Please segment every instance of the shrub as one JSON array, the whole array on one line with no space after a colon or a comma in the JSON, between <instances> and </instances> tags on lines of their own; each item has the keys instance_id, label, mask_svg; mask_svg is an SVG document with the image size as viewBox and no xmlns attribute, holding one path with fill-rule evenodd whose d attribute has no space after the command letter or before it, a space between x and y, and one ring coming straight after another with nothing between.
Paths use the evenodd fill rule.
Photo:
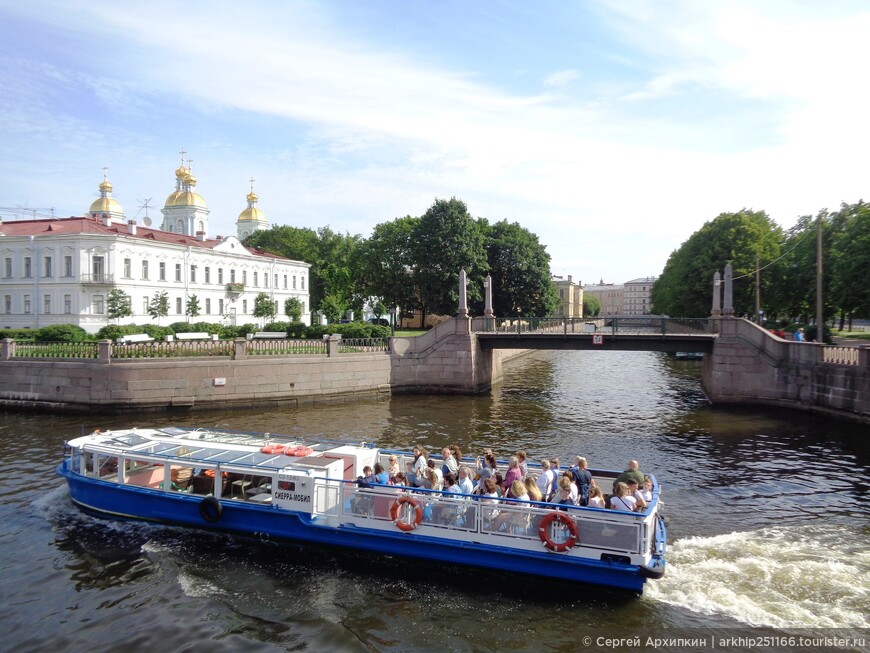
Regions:
<instances>
[{"instance_id":1,"label":"shrub","mask_svg":"<svg viewBox=\"0 0 870 653\"><path fill-rule=\"evenodd\" d=\"M294 324L290 322L280 321L276 321L265 324L262 330L264 331L277 332L283 332L288 333L290 329Z\"/></svg>"},{"instance_id":2,"label":"shrub","mask_svg":"<svg viewBox=\"0 0 870 653\"><path fill-rule=\"evenodd\" d=\"M96 335L97 339L101 340L105 339L114 340L121 336L126 335L137 334L145 332L145 327L133 324L131 325L122 325L112 324L101 328Z\"/></svg>"},{"instance_id":3,"label":"shrub","mask_svg":"<svg viewBox=\"0 0 870 653\"><path fill-rule=\"evenodd\" d=\"M36 340L41 341L68 342L81 342L87 339L88 335L86 331L78 325L65 324L59 325L49 325L36 330L34 336Z\"/></svg>"},{"instance_id":4,"label":"shrub","mask_svg":"<svg viewBox=\"0 0 870 653\"><path fill-rule=\"evenodd\" d=\"M28 329L2 329L0 332L0 339L5 338L9 338L17 340L33 340L36 334L36 331Z\"/></svg>"},{"instance_id":5,"label":"shrub","mask_svg":"<svg viewBox=\"0 0 870 653\"><path fill-rule=\"evenodd\" d=\"M166 327L155 325L144 325L139 332L143 332L147 334L155 340L165 340L165 335L174 335L173 331L170 327Z\"/></svg>"}]
</instances>

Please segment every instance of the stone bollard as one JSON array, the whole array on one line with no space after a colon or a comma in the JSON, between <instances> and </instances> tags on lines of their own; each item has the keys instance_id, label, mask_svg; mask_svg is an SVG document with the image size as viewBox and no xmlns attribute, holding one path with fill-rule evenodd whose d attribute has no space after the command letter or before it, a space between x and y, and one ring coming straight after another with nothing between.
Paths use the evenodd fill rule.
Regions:
<instances>
[{"instance_id":1,"label":"stone bollard","mask_svg":"<svg viewBox=\"0 0 870 653\"><path fill-rule=\"evenodd\" d=\"M15 343L14 339L9 338L5 338L0 341L0 360L8 360L15 355Z\"/></svg>"},{"instance_id":2,"label":"stone bollard","mask_svg":"<svg viewBox=\"0 0 870 653\"><path fill-rule=\"evenodd\" d=\"M102 364L110 364L112 356L112 340L100 340L98 343L98 362Z\"/></svg>"},{"instance_id":3,"label":"stone bollard","mask_svg":"<svg viewBox=\"0 0 870 653\"><path fill-rule=\"evenodd\" d=\"M247 354L247 339L242 337L234 339L234 359L238 360L246 358Z\"/></svg>"},{"instance_id":4,"label":"stone bollard","mask_svg":"<svg viewBox=\"0 0 870 653\"><path fill-rule=\"evenodd\" d=\"M333 334L328 337L327 342L327 356L332 357L337 356L339 352L339 344L341 340L341 334Z\"/></svg>"}]
</instances>

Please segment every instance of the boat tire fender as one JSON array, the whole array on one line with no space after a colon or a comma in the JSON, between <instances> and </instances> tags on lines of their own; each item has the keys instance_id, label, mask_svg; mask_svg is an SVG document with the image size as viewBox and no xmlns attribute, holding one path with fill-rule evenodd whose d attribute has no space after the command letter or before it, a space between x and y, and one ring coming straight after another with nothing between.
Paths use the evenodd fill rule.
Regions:
<instances>
[{"instance_id":1,"label":"boat tire fender","mask_svg":"<svg viewBox=\"0 0 870 653\"><path fill-rule=\"evenodd\" d=\"M390 518L400 530L407 532L414 530L421 524L423 517L423 512L422 508L416 500L412 496L404 495L396 499L392 504L390 508ZM399 513L402 505L408 503L415 509L415 515L412 522L406 522L399 519Z\"/></svg>"},{"instance_id":2,"label":"boat tire fender","mask_svg":"<svg viewBox=\"0 0 870 653\"><path fill-rule=\"evenodd\" d=\"M544 516L540 522L538 530L539 537L546 548L555 552L564 552L572 548L576 543L579 537L577 526L573 519L563 512L557 511L553 511ZM550 537L549 528L554 521L558 521L569 530L569 536L562 542L556 542Z\"/></svg>"},{"instance_id":3,"label":"boat tire fender","mask_svg":"<svg viewBox=\"0 0 870 653\"><path fill-rule=\"evenodd\" d=\"M215 496L211 495L204 498L199 505L199 511L202 518L209 523L214 523L220 520L222 513L222 506L219 500Z\"/></svg>"}]
</instances>

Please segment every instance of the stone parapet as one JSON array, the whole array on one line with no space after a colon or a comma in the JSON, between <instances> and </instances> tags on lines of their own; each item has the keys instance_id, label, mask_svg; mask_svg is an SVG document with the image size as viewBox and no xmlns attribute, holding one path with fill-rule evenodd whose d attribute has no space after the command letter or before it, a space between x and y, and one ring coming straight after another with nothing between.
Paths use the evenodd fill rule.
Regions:
<instances>
[{"instance_id":1,"label":"stone parapet","mask_svg":"<svg viewBox=\"0 0 870 653\"><path fill-rule=\"evenodd\" d=\"M719 334L711 354L706 357L703 365L702 382L706 393L713 403L756 404L783 406L802 410L822 412L870 422L870 350L861 348L856 355L838 352L836 356L826 355L825 350L829 348L822 344L785 341L747 320L731 318L718 319ZM825 358L836 360L843 362L825 362Z\"/></svg>"}]
</instances>

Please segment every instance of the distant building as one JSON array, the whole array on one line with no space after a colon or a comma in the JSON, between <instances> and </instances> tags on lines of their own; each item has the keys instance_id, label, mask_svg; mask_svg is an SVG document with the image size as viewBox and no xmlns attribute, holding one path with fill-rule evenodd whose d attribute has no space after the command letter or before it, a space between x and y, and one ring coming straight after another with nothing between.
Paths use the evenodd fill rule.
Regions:
<instances>
[{"instance_id":1,"label":"distant building","mask_svg":"<svg viewBox=\"0 0 870 653\"><path fill-rule=\"evenodd\" d=\"M624 296L624 289L622 285L616 284L605 284L602 278L598 284L586 285L583 289L586 294L595 297L601 305L601 315L618 315L623 314Z\"/></svg>"},{"instance_id":2,"label":"distant building","mask_svg":"<svg viewBox=\"0 0 870 653\"><path fill-rule=\"evenodd\" d=\"M651 311L651 292L655 277L644 277L625 282L624 287L624 295L623 314L628 315L648 315Z\"/></svg>"},{"instance_id":3,"label":"distant building","mask_svg":"<svg viewBox=\"0 0 870 653\"><path fill-rule=\"evenodd\" d=\"M551 280L558 292L560 301L560 307L554 317L572 317L583 318L583 287L578 283L573 282L572 275L568 275L566 279L560 276L554 275Z\"/></svg>"},{"instance_id":4,"label":"distant building","mask_svg":"<svg viewBox=\"0 0 870 653\"><path fill-rule=\"evenodd\" d=\"M144 218L145 227L127 219L121 206L111 195L112 185L105 176L99 187L100 195L84 217L0 222L0 326L8 328L34 328L55 324L77 324L92 333L115 321L108 318L107 303L111 290L121 290L128 296L133 316L121 319L121 323L155 323L147 310L154 295L165 290L169 301L169 315L160 321L162 325L185 320L189 301L196 295L200 315L189 320L238 324L257 321L252 315L255 297L264 291L275 304L278 317L284 314L284 301L292 297L301 301L304 322L310 322L309 263L283 258L243 246L241 240L254 231L269 227L264 215L255 205L258 199L252 189L237 222L238 236L207 238L209 210L203 198L193 190L197 180L183 164L176 171L176 188L164 203L162 229L150 228L150 218Z\"/></svg>"}]
</instances>

